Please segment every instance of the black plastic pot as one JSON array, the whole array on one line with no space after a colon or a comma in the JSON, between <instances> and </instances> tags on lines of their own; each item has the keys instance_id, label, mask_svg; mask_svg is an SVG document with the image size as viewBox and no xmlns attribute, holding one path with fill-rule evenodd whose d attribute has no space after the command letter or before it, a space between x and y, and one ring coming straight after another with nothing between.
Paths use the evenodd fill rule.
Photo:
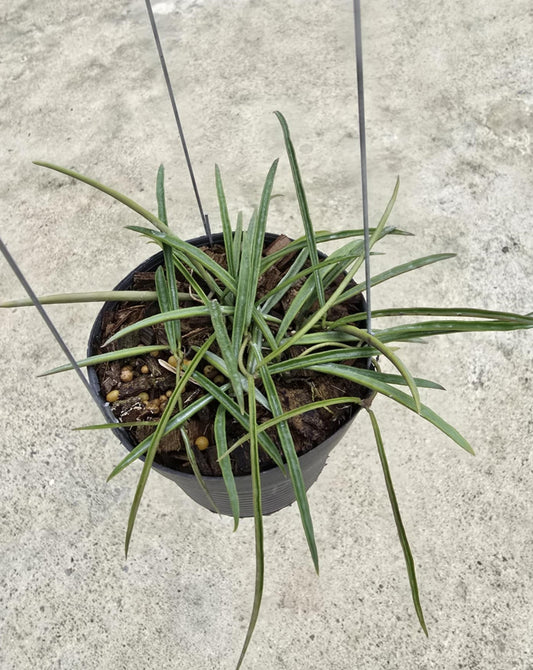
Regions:
<instances>
[{"instance_id":1,"label":"black plastic pot","mask_svg":"<svg viewBox=\"0 0 533 670\"><path fill-rule=\"evenodd\" d=\"M290 479L283 474L278 467L261 472L261 479L263 514L268 515L292 504L296 499ZM307 490L315 482L323 468L332 449L341 440L361 407L354 406L352 417L337 431L322 443L298 458ZM174 482L191 498L200 505L210 510L215 511L193 474L183 473L154 462L153 469ZM203 479L219 511L223 514L231 516L232 514L223 478L206 476ZM240 518L253 516L252 479L250 475L234 477L240 501ZM114 290L125 290L130 289L135 272L152 272L163 263L163 255L161 251L145 261L136 268L116 286ZM118 303L109 302L104 304L91 330L88 347L88 356L95 355L100 341L101 325L104 312L115 309ZM112 430L129 452L136 446L125 428L119 428ZM102 397L100 408L108 422L120 425L107 402ZM100 398L100 385L95 369L89 367L88 371L90 383ZM208 238L204 236L188 241L196 246L208 245ZM266 233L264 242L271 243L276 239L277 235ZM214 234L213 243L223 243L222 234Z\"/></svg>"}]
</instances>

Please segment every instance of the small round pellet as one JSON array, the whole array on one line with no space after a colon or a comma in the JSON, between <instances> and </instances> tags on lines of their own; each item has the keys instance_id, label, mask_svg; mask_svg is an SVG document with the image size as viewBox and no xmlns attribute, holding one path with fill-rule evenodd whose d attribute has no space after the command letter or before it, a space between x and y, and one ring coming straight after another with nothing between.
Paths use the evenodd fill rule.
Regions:
<instances>
[{"instance_id":1,"label":"small round pellet","mask_svg":"<svg viewBox=\"0 0 533 670\"><path fill-rule=\"evenodd\" d=\"M205 436L200 436L195 440L195 444L200 451L202 451L208 448L209 444L208 438Z\"/></svg>"},{"instance_id":2,"label":"small round pellet","mask_svg":"<svg viewBox=\"0 0 533 670\"><path fill-rule=\"evenodd\" d=\"M117 389L110 391L106 396L106 401L110 403L115 402L119 399L120 395L119 391Z\"/></svg>"},{"instance_id":3,"label":"small round pellet","mask_svg":"<svg viewBox=\"0 0 533 670\"><path fill-rule=\"evenodd\" d=\"M125 367L121 369L120 376L121 381L125 382L129 382L132 381L133 377L133 372L132 370Z\"/></svg>"}]
</instances>

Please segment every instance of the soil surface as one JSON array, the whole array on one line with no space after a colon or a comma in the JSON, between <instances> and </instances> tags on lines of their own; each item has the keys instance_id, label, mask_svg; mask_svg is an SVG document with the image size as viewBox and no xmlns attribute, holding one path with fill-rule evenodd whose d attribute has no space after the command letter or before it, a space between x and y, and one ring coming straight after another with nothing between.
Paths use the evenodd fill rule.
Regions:
<instances>
[{"instance_id":1,"label":"soil surface","mask_svg":"<svg viewBox=\"0 0 533 670\"><path fill-rule=\"evenodd\" d=\"M164 366L172 353L164 348L150 354L95 366L104 399L111 391L118 391L118 399L110 403L114 415L120 422L157 421L175 384L176 375ZM368 389L343 379L305 370L274 376L282 407L286 411L314 401L344 396L366 398L369 394ZM111 303L111 308L104 313L100 337L93 353L101 353L139 345L168 345L163 324L143 329L105 347L101 346L110 336L127 326L159 312L158 302L136 303ZM312 449L336 431L358 411L359 407L353 404L342 404L307 412L290 420L289 425L297 453L301 455ZM212 402L187 422L186 430L201 473L206 476L221 476L212 427L218 403ZM188 473L192 472L179 431L175 430L162 439L155 460L168 467ZM194 356L194 348L203 344L212 332L209 317L181 319L182 348L187 359ZM259 282L257 298L262 297L278 283L293 258L286 256L264 273ZM245 443L230 454L234 475L250 474L249 444ZM352 313L363 311L363 298L359 295L331 309L327 319L334 320ZM130 289L155 291L155 272L137 272ZM296 283L270 313L282 319L302 283ZM227 438L229 446L244 435L244 428L227 414ZM190 382L183 393L183 406L187 407L205 393L202 388ZM154 426L139 426L126 429L136 444L153 432ZM224 247L217 245L201 249L226 268ZM280 236L263 251L265 256L290 242L285 236ZM273 467L274 463L264 451L260 449L261 470ZM257 409L259 424L272 417L259 403ZM176 279L179 292L190 293L188 285L177 272ZM288 358L301 354L305 347L297 346L286 351L283 357ZM209 446L201 451L194 443L200 435L207 438ZM367 359L355 359L342 363L367 368ZM279 444L276 428L267 431L275 444ZM199 302L180 300L180 307L196 306ZM216 384L226 382L208 369ZM317 309L317 304L310 306L308 314ZM326 296L334 290L334 285L326 292ZM211 350L219 353L215 344ZM258 380L257 386L261 391L261 384Z\"/></svg>"}]
</instances>

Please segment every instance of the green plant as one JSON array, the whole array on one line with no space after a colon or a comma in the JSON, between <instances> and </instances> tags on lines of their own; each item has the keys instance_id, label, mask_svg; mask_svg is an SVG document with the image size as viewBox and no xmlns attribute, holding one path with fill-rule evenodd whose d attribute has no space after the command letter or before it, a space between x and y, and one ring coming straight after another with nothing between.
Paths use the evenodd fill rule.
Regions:
<instances>
[{"instance_id":1,"label":"green plant","mask_svg":"<svg viewBox=\"0 0 533 670\"><path fill-rule=\"evenodd\" d=\"M276 112L282 128L305 233L271 256L261 256L278 160L273 163L267 175L261 198L245 231L240 214L234 230L231 225L221 175L216 167L216 184L227 264L226 270L202 250L180 239L168 226L164 190L164 173L161 166L157 179L157 216L118 192L78 173L46 163L38 163L102 190L146 219L154 228L127 227L162 247L165 264L156 271L156 291L130 291L41 297L42 304L96 300L131 301L158 301L160 312L123 329L108 341L119 340L133 331L162 323L175 364L175 387L152 434L126 455L110 474L111 479L140 457L145 458L128 521L125 546L127 554L139 505L161 438L170 432L179 429L192 469L208 497L187 432L187 420L209 402L217 405L214 429L218 458L233 513L235 530L239 521L239 501L229 456L242 443L249 442L254 498L256 573L254 601L248 630L237 668L241 666L257 620L263 589L264 551L259 454L262 449L291 479L310 553L317 573L319 568L311 514L289 422L296 415L337 404L360 404L370 416L388 494L405 558L413 602L422 629L427 633L419 597L414 564L393 487L376 415L370 405L378 393L401 404L438 428L462 448L472 454L472 448L457 430L420 401L418 387L441 389L435 382L414 378L390 344L421 341L430 336L453 332L524 329L533 327L533 316L474 309L416 307L373 310L373 319L391 316L427 316L431 319L379 329L371 333L364 327L366 314L360 311L335 320L328 318L332 308L363 292L365 285L352 282L364 262L363 231L314 232L295 153L284 117ZM307 370L347 379L369 389L369 397L342 397L318 400L285 412L275 384L277 376L297 370ZM213 331L188 363L184 359L180 320L197 316L209 317ZM402 274L455 256L448 253L423 257L392 268L371 278L373 286ZM278 260L294 256L277 285L257 300L258 279ZM371 231L370 249L386 236L408 234L387 224L398 192L398 182L382 217ZM147 353L155 347L128 347L78 361L79 366L95 365ZM237 419L246 433L232 445L227 442L226 418ZM175 280L176 272L187 280L198 306L179 307L190 295L179 292ZM190 382L200 387L204 394L193 405L184 406L183 393ZM317 245L323 242L349 239L326 259L320 258ZM206 361L228 380L220 387L199 370ZM291 288L296 292L282 319L272 314L275 307ZM396 368L397 374L382 373L378 360L380 354ZM345 364L345 360L372 359L371 368L364 369ZM257 419L258 404L268 409L270 419L259 423ZM1 307L26 305L29 301L9 301ZM116 423L85 427L91 429L115 428ZM286 356L296 346L303 348L296 357ZM273 428L277 430L277 444L266 431ZM65 364L44 374L72 369Z\"/></svg>"}]
</instances>

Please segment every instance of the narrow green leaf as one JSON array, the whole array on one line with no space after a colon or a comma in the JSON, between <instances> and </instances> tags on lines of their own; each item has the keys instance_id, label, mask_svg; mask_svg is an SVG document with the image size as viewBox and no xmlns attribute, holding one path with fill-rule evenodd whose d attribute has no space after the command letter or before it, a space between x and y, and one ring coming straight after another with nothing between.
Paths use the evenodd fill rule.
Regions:
<instances>
[{"instance_id":1,"label":"narrow green leaf","mask_svg":"<svg viewBox=\"0 0 533 670\"><path fill-rule=\"evenodd\" d=\"M354 335L358 337L368 345L374 347L384 355L396 368L405 380L413 397L418 414L420 411L420 398L418 390L411 374L407 367L403 363L399 357L388 347L381 342L379 338L369 333L365 330L359 329L352 325L350 326L341 326L340 330Z\"/></svg>"},{"instance_id":2,"label":"narrow green leaf","mask_svg":"<svg viewBox=\"0 0 533 670\"><path fill-rule=\"evenodd\" d=\"M162 323L170 319L181 319L202 316L209 316L209 311L208 306L188 307L162 314L157 314L143 319L120 330L107 340L104 344L105 347L112 342L117 340L131 333L144 328ZM233 314L235 308L223 306L221 308L223 314Z\"/></svg>"},{"instance_id":3,"label":"narrow green leaf","mask_svg":"<svg viewBox=\"0 0 533 670\"><path fill-rule=\"evenodd\" d=\"M277 431L286 461L289 474L294 489L304 531L316 572L319 573L319 562L312 520L305 485L293 439L287 422L283 421L277 424ZM275 385L266 365L259 370L274 417L278 417L284 413L281 404ZM262 352L255 350L256 356L260 357Z\"/></svg>"},{"instance_id":4,"label":"narrow green leaf","mask_svg":"<svg viewBox=\"0 0 533 670\"><path fill-rule=\"evenodd\" d=\"M132 225L125 228L141 234L161 244L167 244L171 246L179 256L181 260L185 260L194 266L197 271L205 270L208 274L202 277L207 280L207 275L212 276L210 280L210 288L216 287L215 278L219 280L226 287L235 293L236 289L235 279L225 269L199 248L187 242L182 240L173 234L150 229L139 226Z\"/></svg>"},{"instance_id":5,"label":"narrow green leaf","mask_svg":"<svg viewBox=\"0 0 533 670\"><path fill-rule=\"evenodd\" d=\"M412 271L443 260L454 258L457 254L449 253L444 253L440 254L435 254L413 260L389 269L371 278L370 280L371 288L393 278ZM361 293L365 290L365 284L363 283L350 288L340 295L334 304L341 303Z\"/></svg>"},{"instance_id":6,"label":"narrow green leaf","mask_svg":"<svg viewBox=\"0 0 533 670\"><path fill-rule=\"evenodd\" d=\"M250 419L248 415L241 412L237 404L228 395L223 387L219 387L207 377L196 371L192 378L198 383L224 407L243 427L248 433L250 430ZM260 436L259 442L261 447L281 470L285 475L285 469L283 461L274 442L266 434Z\"/></svg>"},{"instance_id":7,"label":"narrow green leaf","mask_svg":"<svg viewBox=\"0 0 533 670\"><path fill-rule=\"evenodd\" d=\"M218 406L214 423L214 432L215 440L219 462L229 499L234 521L234 531L238 529L240 508L239 505L239 499L230 460L223 457L228 448L226 432L226 409L221 405Z\"/></svg>"},{"instance_id":8,"label":"narrow green leaf","mask_svg":"<svg viewBox=\"0 0 533 670\"><path fill-rule=\"evenodd\" d=\"M148 345L128 348L97 355L77 361L77 365L80 367L93 366L112 361L143 355L155 351L166 350L169 348L165 345ZM57 367L36 376L42 377L74 369L73 366L69 363Z\"/></svg>"},{"instance_id":9,"label":"narrow green leaf","mask_svg":"<svg viewBox=\"0 0 533 670\"><path fill-rule=\"evenodd\" d=\"M372 312L372 318L396 316L448 316L473 318L482 319L491 319L499 321L518 321L528 323L533 321L531 316L505 312L480 309L466 308L456 308L410 307L408 308L395 308L376 310Z\"/></svg>"},{"instance_id":10,"label":"narrow green leaf","mask_svg":"<svg viewBox=\"0 0 533 670\"><path fill-rule=\"evenodd\" d=\"M142 426L153 426L155 427L158 423L158 421L136 421L132 422L116 422L104 424L99 424L76 427L71 430L75 431L94 430L106 429L110 429L115 430L119 428L135 427Z\"/></svg>"},{"instance_id":11,"label":"narrow green leaf","mask_svg":"<svg viewBox=\"0 0 533 670\"><path fill-rule=\"evenodd\" d=\"M161 439L165 433L165 430L175 408L181 398L181 394L187 382L200 362L203 356L203 351L208 349L214 340L214 333L204 344L194 357L177 383L170 397L157 426L154 432L150 437L150 440L142 470L132 504L128 521L125 543L125 553L127 557L133 529L138 510L156 453Z\"/></svg>"},{"instance_id":12,"label":"narrow green leaf","mask_svg":"<svg viewBox=\"0 0 533 670\"><path fill-rule=\"evenodd\" d=\"M237 219L236 226L233 237L233 264L235 271L235 278L240 270L241 250L242 246L243 224L243 214L241 210L238 214Z\"/></svg>"},{"instance_id":13,"label":"narrow green leaf","mask_svg":"<svg viewBox=\"0 0 533 670\"><path fill-rule=\"evenodd\" d=\"M173 310L170 304L170 297L168 291L168 286L163 268L163 266L159 266L155 273L155 282L160 310L163 315ZM176 325L180 321L172 320L168 320L164 322L165 333L170 347L171 352L175 355L177 354L177 343L179 338L176 329Z\"/></svg>"},{"instance_id":14,"label":"narrow green leaf","mask_svg":"<svg viewBox=\"0 0 533 670\"><path fill-rule=\"evenodd\" d=\"M240 266L235 303L235 313L233 327L233 348L236 356L241 347L243 337L251 322L261 265L261 259L271 193L278 163L276 159L269 170L264 186L257 215L252 217L244 243L244 248L243 252L246 262Z\"/></svg>"},{"instance_id":15,"label":"narrow green leaf","mask_svg":"<svg viewBox=\"0 0 533 670\"><path fill-rule=\"evenodd\" d=\"M67 304L97 302L127 302L131 301L140 302L147 302L157 300L157 295L155 291L99 291L101 292L71 293L46 295L38 297L39 303L44 305L49 304ZM35 304L28 298L21 298L0 303L0 308L12 308L32 306Z\"/></svg>"},{"instance_id":16,"label":"narrow green leaf","mask_svg":"<svg viewBox=\"0 0 533 670\"><path fill-rule=\"evenodd\" d=\"M233 235L222 180L219 167L215 164L215 174L216 186L223 232L224 245L226 252L226 256L229 274L236 279L237 275L235 264L235 261L233 253Z\"/></svg>"},{"instance_id":17,"label":"narrow green leaf","mask_svg":"<svg viewBox=\"0 0 533 670\"><path fill-rule=\"evenodd\" d=\"M283 297L295 282L299 279L305 276L310 269L301 270L308 257L308 251L304 248L298 255L285 274L280 280L276 286L257 301L257 306L263 314L269 313L275 305L279 303Z\"/></svg>"},{"instance_id":18,"label":"narrow green leaf","mask_svg":"<svg viewBox=\"0 0 533 670\"><path fill-rule=\"evenodd\" d=\"M241 376L238 369L238 362L235 356L230 338L226 327L224 318L221 307L217 300L211 300L208 304L211 320L222 357L226 365L227 373L238 403L240 409L244 414L244 395L241 383Z\"/></svg>"},{"instance_id":19,"label":"narrow green leaf","mask_svg":"<svg viewBox=\"0 0 533 670\"><path fill-rule=\"evenodd\" d=\"M449 334L463 332L481 332L504 331L528 329L533 328L533 320L529 321L514 320L506 321L487 320L485 321L475 321L444 320L440 321L433 321L405 324L381 330L376 332L381 340L390 341L400 341L406 339L425 337L443 334Z\"/></svg>"},{"instance_id":20,"label":"narrow green leaf","mask_svg":"<svg viewBox=\"0 0 533 670\"><path fill-rule=\"evenodd\" d=\"M391 385L385 383L376 378L369 379L368 376L362 375L360 370L349 366L331 363L331 364L312 366L312 369L322 373L342 377L348 379L372 389L393 400L418 413L415 402L411 396L398 389ZM474 455L472 448L466 440L454 427L449 424L426 405L422 404L420 410L420 416L434 425L466 451Z\"/></svg>"},{"instance_id":21,"label":"narrow green leaf","mask_svg":"<svg viewBox=\"0 0 533 670\"><path fill-rule=\"evenodd\" d=\"M200 487L204 493L207 499L213 508L220 516L220 512L208 489L198 466L194 452L192 448L186 431L181 427L180 432L186 451L189 462L192 468L193 472Z\"/></svg>"},{"instance_id":22,"label":"narrow green leaf","mask_svg":"<svg viewBox=\"0 0 533 670\"><path fill-rule=\"evenodd\" d=\"M286 350L294 344L301 343L302 337L321 319L326 316L328 311L336 302L345 290L362 264L362 257L356 260L339 285L328 299L325 304L312 314L299 330L290 337L285 340L275 349L271 353L265 357L259 365L262 366L277 358ZM378 225L375 229L370 238L370 249L382 234L396 198L399 186L399 180L397 180L393 194Z\"/></svg>"},{"instance_id":23,"label":"narrow green leaf","mask_svg":"<svg viewBox=\"0 0 533 670\"><path fill-rule=\"evenodd\" d=\"M166 435L182 425L199 411L211 403L214 399L211 395L206 394L173 416L168 422L163 435ZM109 481L136 460L145 454L150 444L151 436L148 436L128 453L111 472L107 479ZM123 425L118 420L116 424L112 424L114 428L119 428Z\"/></svg>"},{"instance_id":24,"label":"narrow green leaf","mask_svg":"<svg viewBox=\"0 0 533 670\"><path fill-rule=\"evenodd\" d=\"M318 254L314 232L310 216L305 192L294 148L287 123L283 115L277 110L275 114L281 125L294 183L306 238L307 246L312 265L316 266L318 263ZM320 306L324 306L325 300L324 287L318 271L314 271L314 281L316 294Z\"/></svg>"},{"instance_id":25,"label":"narrow green leaf","mask_svg":"<svg viewBox=\"0 0 533 670\"><path fill-rule=\"evenodd\" d=\"M263 258L262 261L261 273L265 272L269 267L277 263L286 256L307 247L306 237L302 236L292 241L285 247L274 253ZM334 232L326 231L316 231L315 236L317 244L328 242L335 241L352 237L364 236L364 229L356 229L354 230L347 230ZM382 233L386 235L390 234L394 235L411 236L411 233L400 230L393 226L384 226ZM371 234L375 232L376 228L371 227L369 230Z\"/></svg>"},{"instance_id":26,"label":"narrow green leaf","mask_svg":"<svg viewBox=\"0 0 533 670\"><path fill-rule=\"evenodd\" d=\"M420 625L427 637L428 633L420 601L414 561L409 544L403 523L392 480L378 423L375 414L371 409L367 408L371 421L388 494L397 530L404 555L411 591L413 601Z\"/></svg>"},{"instance_id":27,"label":"narrow green leaf","mask_svg":"<svg viewBox=\"0 0 533 670\"><path fill-rule=\"evenodd\" d=\"M164 181L164 167L162 163L159 167L157 176L156 185L156 196L158 207L158 219L168 226L166 208L165 196Z\"/></svg>"},{"instance_id":28,"label":"narrow green leaf","mask_svg":"<svg viewBox=\"0 0 533 670\"><path fill-rule=\"evenodd\" d=\"M264 578L264 543L261 491L256 414L255 387L253 376L249 376L248 393L249 404L248 411L250 422L250 448L254 518L256 569L254 600L249 624L245 640L237 666L237 670L241 667L257 622L262 598Z\"/></svg>"},{"instance_id":29,"label":"narrow green leaf","mask_svg":"<svg viewBox=\"0 0 533 670\"><path fill-rule=\"evenodd\" d=\"M180 308L178 291L172 249L165 244L163 248L167 286L169 309L174 312ZM181 334L181 323L179 320L171 322L173 325L172 331L173 343L172 352L177 356L180 350Z\"/></svg>"},{"instance_id":30,"label":"narrow green leaf","mask_svg":"<svg viewBox=\"0 0 533 670\"><path fill-rule=\"evenodd\" d=\"M331 343L333 346L337 343L351 343L357 346L357 343L361 341L352 335L337 331L317 331L302 334L298 339L298 344L306 346ZM283 346L292 338L284 338L279 345Z\"/></svg>"},{"instance_id":31,"label":"narrow green leaf","mask_svg":"<svg viewBox=\"0 0 533 670\"><path fill-rule=\"evenodd\" d=\"M140 215L161 231L165 231L170 232L167 226L154 215L133 200L117 191L100 183L93 179L82 175L74 171L46 162L34 161L34 164L40 166L59 172L91 186L105 193L128 207Z\"/></svg>"},{"instance_id":32,"label":"narrow green leaf","mask_svg":"<svg viewBox=\"0 0 533 670\"><path fill-rule=\"evenodd\" d=\"M268 366L270 374L286 373L293 370L300 369L308 369L312 366L336 362L341 362L355 358L368 358L372 355L379 353L377 349L369 350L368 348L362 349L354 347L351 348L315 353L290 359ZM399 375L384 373L358 368L359 373L371 379L376 379L391 384L408 384L403 376ZM446 390L439 384L429 380L414 377L413 380L417 387L422 388L429 388L439 390ZM366 352L361 354L362 350ZM374 352L369 354L369 351Z\"/></svg>"}]
</instances>

